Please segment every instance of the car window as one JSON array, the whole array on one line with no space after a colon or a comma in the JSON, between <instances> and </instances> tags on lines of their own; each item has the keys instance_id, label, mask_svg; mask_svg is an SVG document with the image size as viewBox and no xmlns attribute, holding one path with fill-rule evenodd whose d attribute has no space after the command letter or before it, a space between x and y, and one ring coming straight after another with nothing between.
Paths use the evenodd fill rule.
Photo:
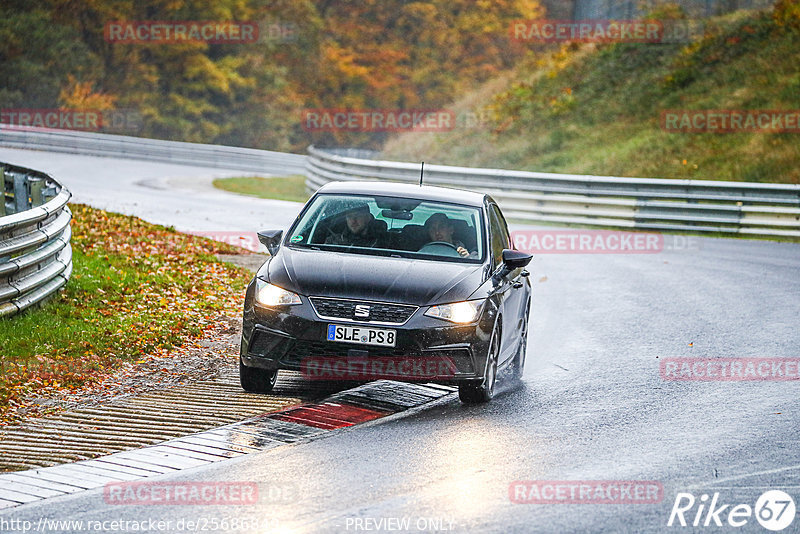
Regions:
<instances>
[{"instance_id":1,"label":"car window","mask_svg":"<svg viewBox=\"0 0 800 534\"><path fill-rule=\"evenodd\" d=\"M496 205L490 203L489 207L490 221L492 256L494 265L499 265L502 261L502 254L503 250L511 247L509 234L505 220Z\"/></svg>"},{"instance_id":2,"label":"car window","mask_svg":"<svg viewBox=\"0 0 800 534\"><path fill-rule=\"evenodd\" d=\"M302 248L323 248L345 252L380 255L397 255L425 259L470 262L483 261L485 248L482 214L480 208L433 201L376 196L333 194L321 194L313 199L287 235L287 245ZM437 231L434 227L443 225L447 228Z\"/></svg>"}]
</instances>

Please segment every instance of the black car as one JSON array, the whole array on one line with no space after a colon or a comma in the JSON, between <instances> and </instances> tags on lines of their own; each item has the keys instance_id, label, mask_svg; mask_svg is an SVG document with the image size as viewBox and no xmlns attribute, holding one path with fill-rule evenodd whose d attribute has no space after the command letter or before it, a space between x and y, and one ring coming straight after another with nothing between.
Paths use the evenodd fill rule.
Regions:
<instances>
[{"instance_id":1,"label":"black car","mask_svg":"<svg viewBox=\"0 0 800 534\"><path fill-rule=\"evenodd\" d=\"M307 203L285 236L282 231L260 231L259 236L272 255L247 287L240 358L240 385L249 392L268 392L274 387L279 369L301 371L306 378L325 380L366 380L383 378L457 385L462 402L485 402L492 398L498 371L509 368L511 376L520 379L524 368L531 287L525 267L532 257L514 249L504 217L494 200L488 195L436 187L368 182L325 184Z\"/></svg>"}]
</instances>

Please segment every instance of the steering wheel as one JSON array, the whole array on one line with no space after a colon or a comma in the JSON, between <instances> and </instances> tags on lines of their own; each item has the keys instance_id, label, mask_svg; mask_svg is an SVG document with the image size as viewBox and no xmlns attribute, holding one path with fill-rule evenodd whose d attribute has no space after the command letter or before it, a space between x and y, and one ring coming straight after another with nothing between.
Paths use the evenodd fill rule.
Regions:
<instances>
[{"instance_id":1,"label":"steering wheel","mask_svg":"<svg viewBox=\"0 0 800 534\"><path fill-rule=\"evenodd\" d=\"M462 257L454 244L448 242L438 241L426 243L418 252L420 253L451 257Z\"/></svg>"}]
</instances>

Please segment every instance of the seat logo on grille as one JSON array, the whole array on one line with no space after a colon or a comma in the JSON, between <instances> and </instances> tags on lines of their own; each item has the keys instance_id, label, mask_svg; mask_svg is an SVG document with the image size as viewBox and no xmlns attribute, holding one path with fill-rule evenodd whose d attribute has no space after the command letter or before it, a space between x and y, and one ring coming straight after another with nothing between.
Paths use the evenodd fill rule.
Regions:
<instances>
[{"instance_id":1,"label":"seat logo on grille","mask_svg":"<svg viewBox=\"0 0 800 534\"><path fill-rule=\"evenodd\" d=\"M371 307L366 305L356 305L354 311L354 317L363 318L370 318L370 311Z\"/></svg>"}]
</instances>

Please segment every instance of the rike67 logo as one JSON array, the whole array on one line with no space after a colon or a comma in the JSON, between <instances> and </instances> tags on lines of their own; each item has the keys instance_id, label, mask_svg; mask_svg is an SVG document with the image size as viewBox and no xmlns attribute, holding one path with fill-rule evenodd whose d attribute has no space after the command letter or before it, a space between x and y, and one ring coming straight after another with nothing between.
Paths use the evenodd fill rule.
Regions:
<instances>
[{"instance_id":1,"label":"rike67 logo","mask_svg":"<svg viewBox=\"0 0 800 534\"><path fill-rule=\"evenodd\" d=\"M768 490L756 500L754 508L745 503L735 504L722 503L719 492L715 492L710 498L708 494L702 494L698 499L692 493L681 492L677 494L666 526L720 527L724 526L735 527L742 527L748 524L754 516L758 523L767 530L774 531L782 531L793 523L796 513L796 507L793 498L782 490Z\"/></svg>"}]
</instances>

